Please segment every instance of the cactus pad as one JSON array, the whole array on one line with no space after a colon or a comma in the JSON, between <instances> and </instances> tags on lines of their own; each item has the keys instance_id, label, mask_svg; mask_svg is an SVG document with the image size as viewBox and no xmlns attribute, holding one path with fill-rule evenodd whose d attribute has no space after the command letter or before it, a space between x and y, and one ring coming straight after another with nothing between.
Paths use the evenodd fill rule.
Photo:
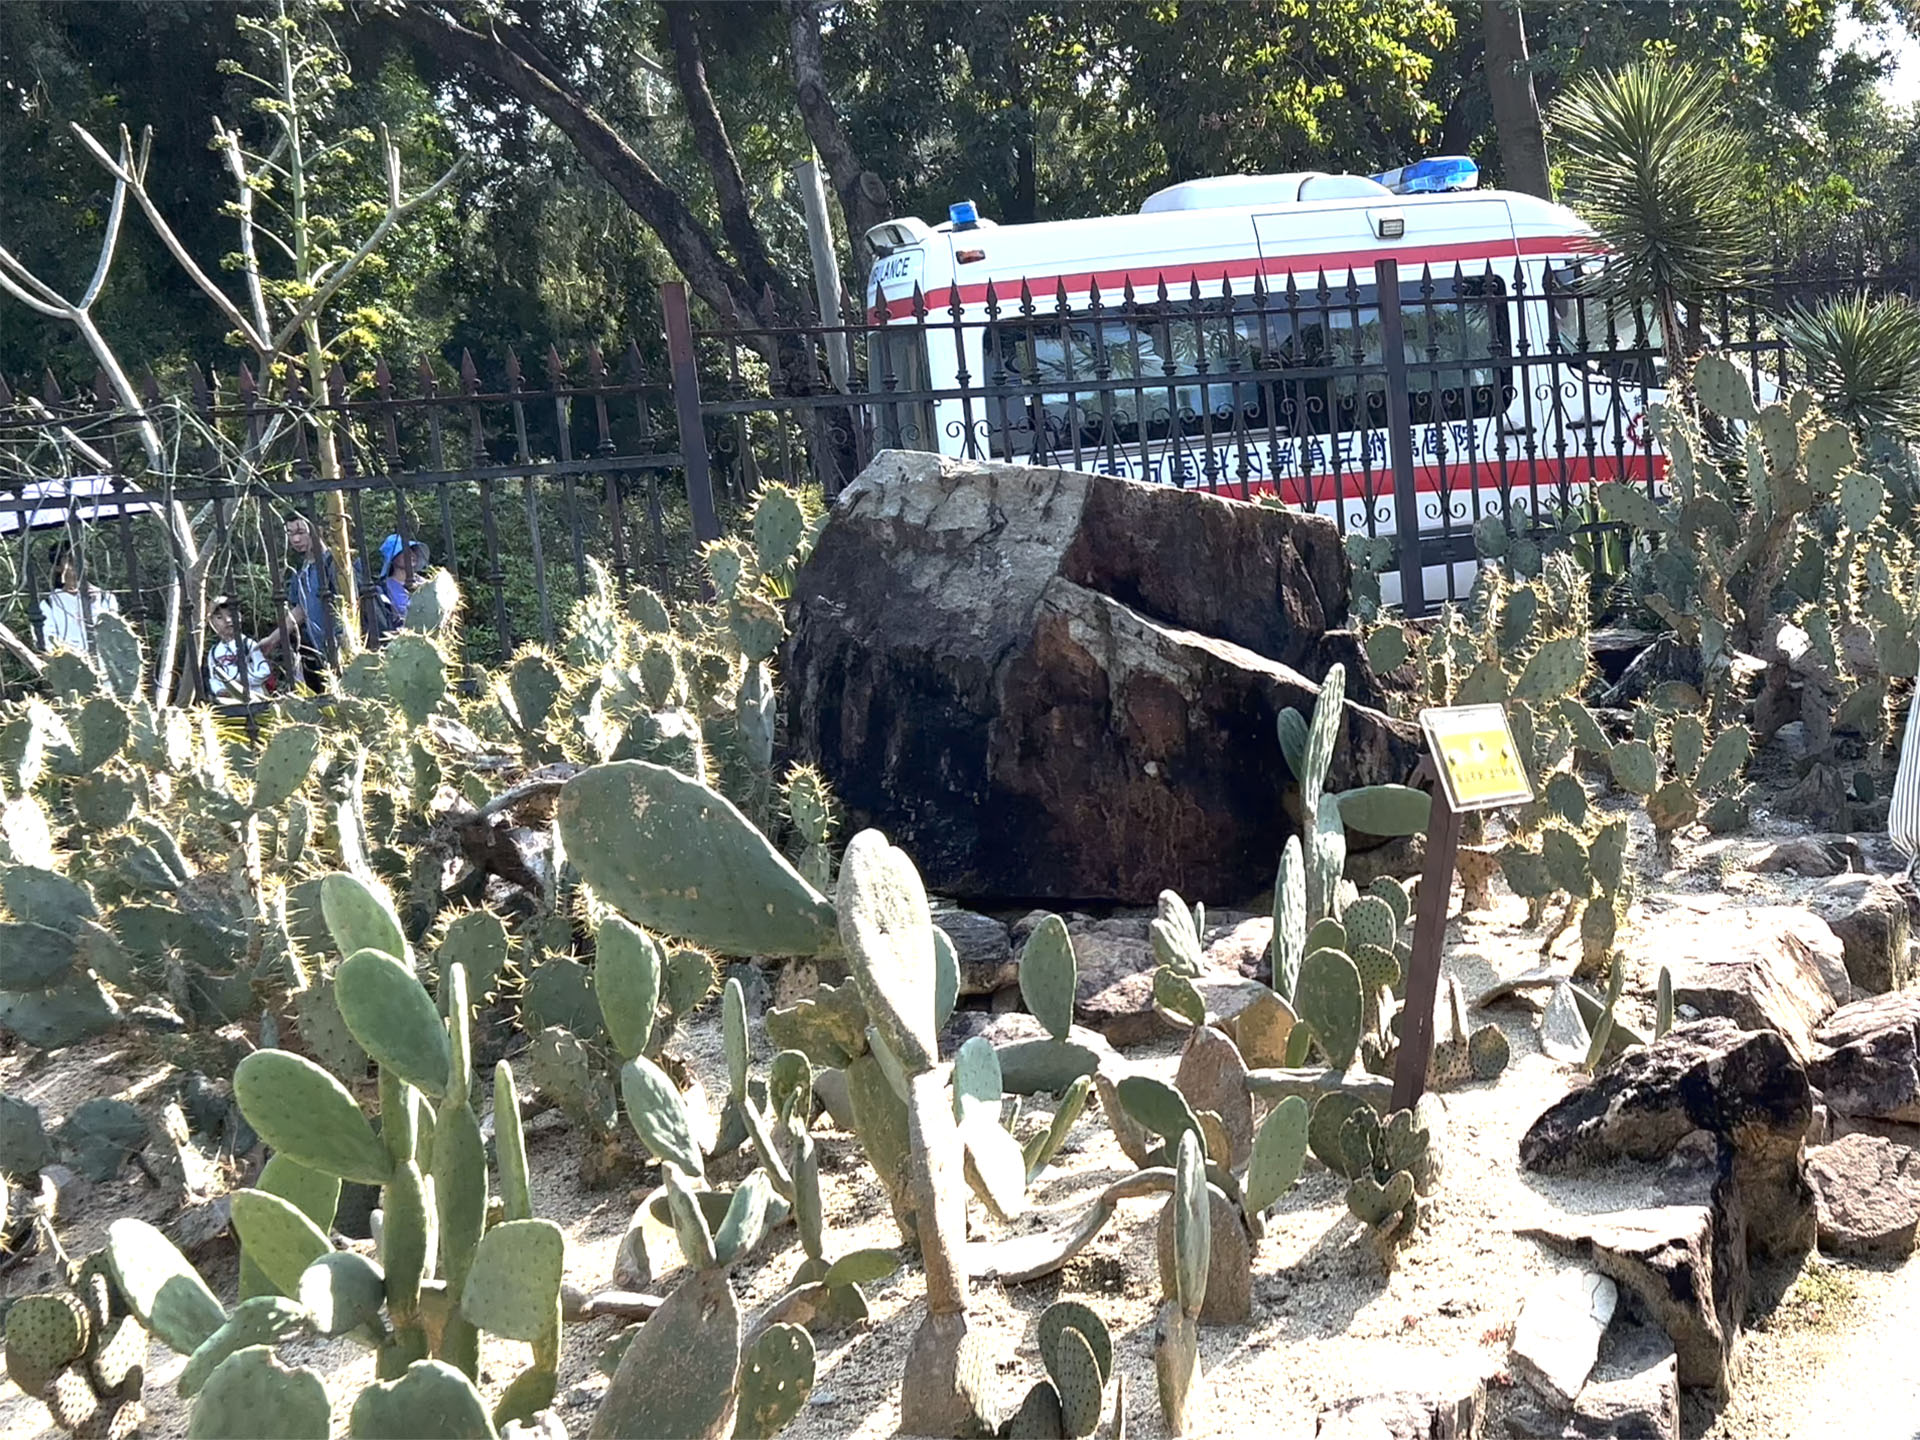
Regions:
<instances>
[{"instance_id":1,"label":"cactus pad","mask_svg":"<svg viewBox=\"0 0 1920 1440\"><path fill-rule=\"evenodd\" d=\"M317 727L309 725L286 725L276 729L261 752L255 768L255 780L252 804L257 811L275 810L285 804L305 784L321 751L321 734Z\"/></svg>"},{"instance_id":2,"label":"cactus pad","mask_svg":"<svg viewBox=\"0 0 1920 1440\"><path fill-rule=\"evenodd\" d=\"M164 1343L181 1355L189 1355L227 1320L226 1311L177 1248L154 1227L139 1219L123 1218L110 1224L107 1235L107 1263L117 1288L132 1313Z\"/></svg>"},{"instance_id":3,"label":"cactus pad","mask_svg":"<svg viewBox=\"0 0 1920 1440\"><path fill-rule=\"evenodd\" d=\"M1289 836L1283 851L1276 877L1273 900L1274 921L1272 935L1272 986L1285 999L1292 1000L1300 966L1308 947L1308 923L1305 867L1300 837Z\"/></svg>"},{"instance_id":4,"label":"cactus pad","mask_svg":"<svg viewBox=\"0 0 1920 1440\"><path fill-rule=\"evenodd\" d=\"M1055 1039L1065 1039L1072 1022L1077 972L1077 964L1066 923L1057 915L1048 914L1034 930L1021 951L1018 974L1021 993L1027 1007Z\"/></svg>"},{"instance_id":5,"label":"cactus pad","mask_svg":"<svg viewBox=\"0 0 1920 1440\"><path fill-rule=\"evenodd\" d=\"M1059 1396L1051 1381L1041 1379L1032 1386L1013 1415L1006 1421L1003 1432L1008 1440L1062 1440L1064 1424Z\"/></svg>"},{"instance_id":6,"label":"cactus pad","mask_svg":"<svg viewBox=\"0 0 1920 1440\"><path fill-rule=\"evenodd\" d=\"M1751 389L1745 376L1734 362L1723 355L1715 353L1703 355L1698 361L1692 378L1700 403L1715 415L1731 420L1752 421L1759 418Z\"/></svg>"},{"instance_id":7,"label":"cactus pad","mask_svg":"<svg viewBox=\"0 0 1920 1440\"><path fill-rule=\"evenodd\" d=\"M1391 950L1396 941L1399 923L1392 906L1386 901L1373 896L1364 896L1349 905L1342 915L1341 921L1350 946L1371 945Z\"/></svg>"},{"instance_id":8,"label":"cactus pad","mask_svg":"<svg viewBox=\"0 0 1920 1440\"><path fill-rule=\"evenodd\" d=\"M148 1333L132 1315L124 1315L96 1328L87 1370L97 1393L103 1396L120 1395L137 1396L144 1379L144 1369L148 1352ZM100 1283L104 1288L105 1276L98 1276Z\"/></svg>"},{"instance_id":9,"label":"cactus pad","mask_svg":"<svg viewBox=\"0 0 1920 1440\"><path fill-rule=\"evenodd\" d=\"M735 1416L737 1379L742 1357L741 1314L723 1271L703 1270L691 1272L629 1344L588 1431L591 1440L617 1440L646 1435L689 1437L693 1440L727 1440Z\"/></svg>"},{"instance_id":10,"label":"cactus pad","mask_svg":"<svg viewBox=\"0 0 1920 1440\"><path fill-rule=\"evenodd\" d=\"M232 1225L247 1257L267 1283L285 1297L297 1293L300 1278L308 1266L332 1249L327 1233L296 1205L279 1196L254 1189L240 1189L231 1195Z\"/></svg>"},{"instance_id":11,"label":"cactus pad","mask_svg":"<svg viewBox=\"0 0 1920 1440\"><path fill-rule=\"evenodd\" d=\"M1471 1072L1476 1079L1484 1081L1494 1079L1504 1071L1510 1061L1510 1045L1499 1025L1489 1024L1472 1032L1468 1044L1468 1055Z\"/></svg>"},{"instance_id":12,"label":"cactus pad","mask_svg":"<svg viewBox=\"0 0 1920 1440\"><path fill-rule=\"evenodd\" d=\"M320 887L321 908L328 931L341 956L348 956L368 948L404 961L407 955L406 940L396 911L387 893L354 875L336 871L323 877Z\"/></svg>"},{"instance_id":13,"label":"cactus pad","mask_svg":"<svg viewBox=\"0 0 1920 1440\"><path fill-rule=\"evenodd\" d=\"M1192 1133L1198 1142L1204 1140L1198 1121L1184 1096L1172 1086L1151 1076L1131 1075L1121 1079L1115 1088L1122 1109L1141 1126L1165 1139L1171 1152L1183 1134Z\"/></svg>"},{"instance_id":14,"label":"cactus pad","mask_svg":"<svg viewBox=\"0 0 1920 1440\"><path fill-rule=\"evenodd\" d=\"M392 1172L392 1157L351 1096L334 1077L310 1061L286 1051L260 1049L244 1058L234 1072L234 1094L246 1119L271 1147L309 1168L365 1184L384 1184Z\"/></svg>"},{"instance_id":15,"label":"cactus pad","mask_svg":"<svg viewBox=\"0 0 1920 1440\"><path fill-rule=\"evenodd\" d=\"M253 1346L272 1346L308 1331L310 1317L302 1305L280 1296L260 1296L244 1301L221 1327L195 1350L176 1383L180 1395L189 1398L201 1391L213 1373L230 1355Z\"/></svg>"},{"instance_id":16,"label":"cactus pad","mask_svg":"<svg viewBox=\"0 0 1920 1440\"><path fill-rule=\"evenodd\" d=\"M1076 1440L1093 1435L1099 1424L1104 1398L1105 1375L1088 1340L1078 1328L1066 1324L1045 1356L1061 1407L1063 1436Z\"/></svg>"},{"instance_id":17,"label":"cactus pad","mask_svg":"<svg viewBox=\"0 0 1920 1440\"><path fill-rule=\"evenodd\" d=\"M1339 797L1341 819L1346 828L1378 836L1408 836L1425 834L1429 826L1432 798L1428 793L1412 787L1395 784L1381 784L1341 792Z\"/></svg>"},{"instance_id":18,"label":"cactus pad","mask_svg":"<svg viewBox=\"0 0 1920 1440\"><path fill-rule=\"evenodd\" d=\"M396 1381L371 1383L355 1400L348 1425L352 1440L494 1440L495 1430L481 1397L471 1381L457 1369L436 1359L415 1361Z\"/></svg>"},{"instance_id":19,"label":"cactus pad","mask_svg":"<svg viewBox=\"0 0 1920 1440\"><path fill-rule=\"evenodd\" d=\"M552 1334L558 1321L565 1243L560 1227L544 1219L522 1219L495 1225L483 1235L462 1289L460 1304L462 1312L471 1323L490 1333L530 1343Z\"/></svg>"},{"instance_id":20,"label":"cactus pad","mask_svg":"<svg viewBox=\"0 0 1920 1440\"><path fill-rule=\"evenodd\" d=\"M1716 790L1733 779L1747 762L1751 746L1751 737L1746 727L1735 725L1717 735L1702 760L1696 779L1702 793Z\"/></svg>"},{"instance_id":21,"label":"cactus pad","mask_svg":"<svg viewBox=\"0 0 1920 1440\"><path fill-rule=\"evenodd\" d=\"M331 1408L323 1381L316 1370L284 1367L265 1345L240 1350L223 1361L208 1379L196 1403L188 1427L188 1440L257 1440L264 1435L279 1440L328 1440Z\"/></svg>"},{"instance_id":22,"label":"cactus pad","mask_svg":"<svg viewBox=\"0 0 1920 1440\"><path fill-rule=\"evenodd\" d=\"M1348 1168L1350 1161L1342 1140L1345 1125L1352 1116L1361 1111L1369 1111L1364 1101L1346 1092L1331 1091L1318 1099L1313 1105L1308 1132L1309 1145L1313 1153L1330 1171L1350 1179L1359 1172ZM1366 1159L1371 1164L1370 1152Z\"/></svg>"},{"instance_id":23,"label":"cactus pad","mask_svg":"<svg viewBox=\"0 0 1920 1440\"><path fill-rule=\"evenodd\" d=\"M1413 1178L1407 1171L1397 1171L1383 1184L1366 1174L1356 1177L1351 1183L1346 1195L1346 1202L1351 1212L1364 1223L1378 1228L1400 1214L1414 1198Z\"/></svg>"},{"instance_id":24,"label":"cactus pad","mask_svg":"<svg viewBox=\"0 0 1920 1440\"><path fill-rule=\"evenodd\" d=\"M740 1377L739 1413L734 1433L738 1440L768 1440L786 1426L799 1411L811 1391L815 1373L815 1347L811 1336L800 1326L777 1323L763 1330L746 1356Z\"/></svg>"},{"instance_id":25,"label":"cactus pad","mask_svg":"<svg viewBox=\"0 0 1920 1440\"><path fill-rule=\"evenodd\" d=\"M1170 1204L1173 1221L1173 1293L1169 1298L1176 1299L1187 1316L1198 1317L1204 1304L1211 1253L1211 1198L1198 1134L1188 1133L1180 1136L1174 1165L1175 1182Z\"/></svg>"},{"instance_id":26,"label":"cactus pad","mask_svg":"<svg viewBox=\"0 0 1920 1440\"><path fill-rule=\"evenodd\" d=\"M1305 1098L1290 1095L1274 1106L1257 1131L1245 1179L1244 1205L1250 1215L1258 1215L1290 1190L1298 1178L1308 1147L1310 1115Z\"/></svg>"},{"instance_id":27,"label":"cactus pad","mask_svg":"<svg viewBox=\"0 0 1920 1440\"><path fill-rule=\"evenodd\" d=\"M640 761L623 761L589 768L572 778L561 793L556 820L569 857L597 894L642 926L732 954L812 955L832 946L836 920L833 906L815 891L727 799L674 770Z\"/></svg>"},{"instance_id":28,"label":"cactus pad","mask_svg":"<svg viewBox=\"0 0 1920 1440\"><path fill-rule=\"evenodd\" d=\"M698 1179L704 1175L704 1164L682 1096L664 1071L642 1056L624 1063L620 1072L620 1088L630 1122L645 1145L660 1161L676 1166L688 1176Z\"/></svg>"},{"instance_id":29,"label":"cactus pad","mask_svg":"<svg viewBox=\"0 0 1920 1440\"><path fill-rule=\"evenodd\" d=\"M89 1336L89 1321L85 1306L70 1294L51 1293L29 1295L15 1302L6 1315L6 1373L26 1396L38 1395L50 1384L55 1373L86 1353Z\"/></svg>"},{"instance_id":30,"label":"cactus pad","mask_svg":"<svg viewBox=\"0 0 1920 1440\"><path fill-rule=\"evenodd\" d=\"M349 956L335 971L335 992L343 1017L356 1040L378 1064L429 1096L439 1099L448 1089L451 1048L447 1029L437 1005L410 969L390 954L363 949Z\"/></svg>"},{"instance_id":31,"label":"cactus pad","mask_svg":"<svg viewBox=\"0 0 1920 1440\"><path fill-rule=\"evenodd\" d=\"M509 940L505 927L498 916L487 910L471 910L456 916L447 927L434 950L434 963L443 976L454 963L462 964L468 976L470 996L477 1002L492 994L509 955Z\"/></svg>"},{"instance_id":32,"label":"cactus pad","mask_svg":"<svg viewBox=\"0 0 1920 1440\"><path fill-rule=\"evenodd\" d=\"M931 1067L938 1055L934 1016L934 972L932 922L922 882L909 860L877 831L869 830L853 837L843 859L838 895L840 934L871 1021L908 1074L919 1074Z\"/></svg>"},{"instance_id":33,"label":"cactus pad","mask_svg":"<svg viewBox=\"0 0 1920 1440\"><path fill-rule=\"evenodd\" d=\"M597 928L593 987L609 1041L617 1054L626 1059L641 1056L651 1041L662 984L663 955L652 938L620 917L608 916Z\"/></svg>"},{"instance_id":34,"label":"cactus pad","mask_svg":"<svg viewBox=\"0 0 1920 1440\"><path fill-rule=\"evenodd\" d=\"M1301 1020L1308 1025L1331 1067L1341 1071L1351 1064L1360 1039L1365 1014L1359 973L1352 960L1340 951L1322 949L1309 954L1303 962L1293 1004Z\"/></svg>"}]
</instances>

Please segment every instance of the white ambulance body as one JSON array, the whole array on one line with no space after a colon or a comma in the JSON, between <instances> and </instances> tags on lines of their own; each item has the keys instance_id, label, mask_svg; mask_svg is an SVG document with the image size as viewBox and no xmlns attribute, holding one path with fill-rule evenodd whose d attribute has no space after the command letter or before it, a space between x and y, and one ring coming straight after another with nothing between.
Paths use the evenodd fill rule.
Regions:
<instances>
[{"instance_id":1,"label":"white ambulance body","mask_svg":"<svg viewBox=\"0 0 1920 1440\"><path fill-rule=\"evenodd\" d=\"M1505 506L1547 517L1580 499L1588 483L1617 478L1653 483L1663 469L1646 432L1644 410L1661 397L1649 368L1543 360L1575 346L1569 288L1598 253L1592 231L1567 208L1524 194L1473 190L1472 162L1446 158L1376 177L1314 173L1198 179L1155 193L1136 215L998 227L959 204L946 225L897 219L868 232L877 256L867 286L870 391L939 394L940 398L873 404L875 444L992 456L1216 489L1230 497L1271 493L1360 533L1453 532L1452 561L1423 572L1428 599L1464 593L1472 578L1470 529ZM1388 412L1375 272L1385 258L1397 261L1411 405L1407 418L1420 517L1409 526L1394 507L1394 426ZM1597 301L1578 305L1587 349L1657 345L1618 316L1609 336ZM1400 599L1397 575L1384 585L1389 604Z\"/></svg>"}]
</instances>

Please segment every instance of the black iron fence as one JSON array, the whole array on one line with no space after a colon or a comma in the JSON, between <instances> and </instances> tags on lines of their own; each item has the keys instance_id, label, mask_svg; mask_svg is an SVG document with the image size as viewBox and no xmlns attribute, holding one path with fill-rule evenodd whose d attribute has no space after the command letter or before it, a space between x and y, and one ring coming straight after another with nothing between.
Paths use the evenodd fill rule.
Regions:
<instances>
[{"instance_id":1,"label":"black iron fence","mask_svg":"<svg viewBox=\"0 0 1920 1440\"><path fill-rule=\"evenodd\" d=\"M362 577L376 575L383 536L423 540L468 593L468 662L484 667L531 638L552 642L570 597L586 592L591 560L625 583L684 584L693 547L720 534L724 513L772 478L837 492L881 447L1083 468L1307 508L1368 542L1351 548L1413 615L1464 594L1489 526L1538 542L1573 544L1598 569L1618 562L1591 498L1595 481L1626 480L1659 490L1664 469L1646 417L1666 383L1661 317L1605 300L1576 260L1518 257L1502 261L1300 274L1125 277L1115 286L916 291L830 325L694 327L682 285L663 286L664 374L633 344L619 357L547 353L534 376L510 353L498 365L379 367L358 387L337 369L319 395L289 377L269 397L243 366L222 383L192 374L183 394L167 397L147 379L138 414L106 401L110 387L26 397L0 388L0 593L15 597L0 619L27 636L50 580L40 539L83 533L89 576L151 621L174 564L151 507L180 502L215 553L213 587L239 594L257 626L277 611L285 560L281 518L341 496ZM1768 272L1677 318L1689 340L1736 354L1763 395L1804 377L1778 317L1821 296L1856 288L1916 289L1907 274L1839 269ZM144 420L163 438L158 468L138 427Z\"/></svg>"}]
</instances>

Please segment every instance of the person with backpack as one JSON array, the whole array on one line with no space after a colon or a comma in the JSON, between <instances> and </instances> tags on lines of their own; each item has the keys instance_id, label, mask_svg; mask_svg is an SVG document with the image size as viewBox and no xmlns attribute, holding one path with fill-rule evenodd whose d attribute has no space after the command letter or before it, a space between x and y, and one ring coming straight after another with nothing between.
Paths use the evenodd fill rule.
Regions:
<instances>
[{"instance_id":1,"label":"person with backpack","mask_svg":"<svg viewBox=\"0 0 1920 1440\"><path fill-rule=\"evenodd\" d=\"M296 511L287 518L285 529L290 569L286 587L286 610L282 623L260 641L260 648L268 653L281 652L288 658L297 675L303 675L308 689L319 693L326 689L328 675L338 667L339 625L335 610L339 595L338 576L334 558L316 524L305 513Z\"/></svg>"},{"instance_id":2,"label":"person with backpack","mask_svg":"<svg viewBox=\"0 0 1920 1440\"><path fill-rule=\"evenodd\" d=\"M427 546L419 540L409 542L396 532L385 537L380 548L381 564L378 577L367 589L365 599L365 621L366 643L369 648L378 648L394 633L404 628L412 590L417 586L429 562Z\"/></svg>"}]
</instances>

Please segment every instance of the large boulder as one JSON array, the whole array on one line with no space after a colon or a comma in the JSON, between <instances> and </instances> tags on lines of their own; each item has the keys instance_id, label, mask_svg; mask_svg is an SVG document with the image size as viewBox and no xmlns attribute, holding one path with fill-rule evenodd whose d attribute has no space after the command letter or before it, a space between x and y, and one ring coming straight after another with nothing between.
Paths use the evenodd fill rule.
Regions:
<instances>
[{"instance_id":1,"label":"large boulder","mask_svg":"<svg viewBox=\"0 0 1920 1440\"><path fill-rule=\"evenodd\" d=\"M827 774L855 826L878 825L913 856L931 888L962 898L1104 899L1149 905L1165 887L1210 903L1236 902L1269 888L1278 852L1299 823L1285 803L1293 784L1275 738L1278 713L1314 705L1317 680L1336 659L1348 664L1348 701L1329 788L1408 779L1420 750L1415 729L1365 705L1380 693L1346 625L1347 564L1334 526L1322 519L1093 474L884 451L840 497L796 585L782 667L788 744Z\"/></svg>"},{"instance_id":2,"label":"large boulder","mask_svg":"<svg viewBox=\"0 0 1920 1440\"><path fill-rule=\"evenodd\" d=\"M1808 911L1785 905L1714 910L1702 915L1682 909L1663 916L1659 927L1643 936L1640 943L1671 969L1676 1004L1700 1015L1726 1017L1745 1030L1772 1030L1782 1035L1795 1059L1805 1065L1818 1051L1812 1033L1836 1008L1835 984L1851 992L1841 941L1823 920Z\"/></svg>"}]
</instances>

